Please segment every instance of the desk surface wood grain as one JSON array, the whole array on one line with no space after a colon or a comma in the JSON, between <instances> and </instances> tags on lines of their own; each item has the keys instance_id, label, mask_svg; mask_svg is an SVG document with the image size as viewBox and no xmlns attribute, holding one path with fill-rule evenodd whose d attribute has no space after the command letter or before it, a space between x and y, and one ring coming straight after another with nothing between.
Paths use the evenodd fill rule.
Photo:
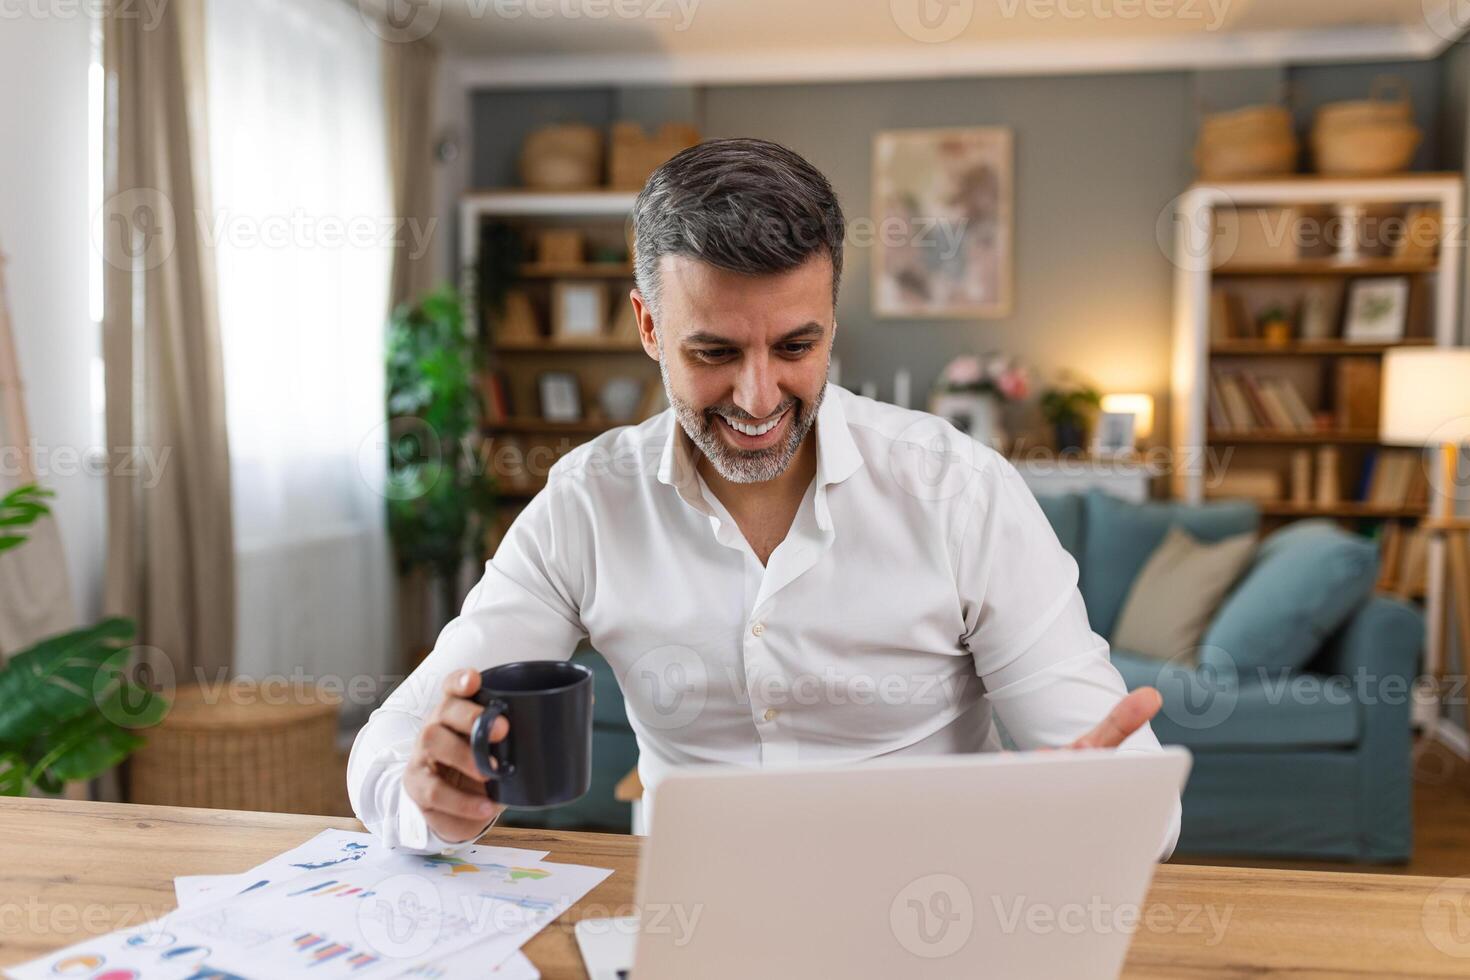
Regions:
<instances>
[{"instance_id":1,"label":"desk surface wood grain","mask_svg":"<svg viewBox=\"0 0 1470 980\"><path fill-rule=\"evenodd\" d=\"M1346 977L1462 977L1470 975L1470 878L1441 879L1409 876L1160 865L1140 918L1124 972L1125 977L1170 978L1291 976L1294 980ZM138 924L174 909L174 876L241 872L329 828L362 830L354 819L65 801L0 798L0 966L22 962L95 935ZM495 828L484 842L550 851L549 860L611 868L615 873L524 948L546 979L585 978L571 928L579 917L631 913L639 839L625 836Z\"/></svg>"}]
</instances>

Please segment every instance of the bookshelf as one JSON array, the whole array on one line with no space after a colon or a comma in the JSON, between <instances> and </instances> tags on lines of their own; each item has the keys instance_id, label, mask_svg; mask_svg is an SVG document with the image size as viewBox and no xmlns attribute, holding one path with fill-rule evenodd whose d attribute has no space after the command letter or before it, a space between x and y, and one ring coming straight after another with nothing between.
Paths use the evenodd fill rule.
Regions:
<instances>
[{"instance_id":1,"label":"bookshelf","mask_svg":"<svg viewBox=\"0 0 1470 980\"><path fill-rule=\"evenodd\" d=\"M661 408L662 387L655 362L645 354L628 313L627 294L633 283L628 223L636 195L628 192L594 191L558 193L495 189L472 191L461 197L459 241L469 320L483 348L481 387L485 407L481 459L494 476L501 507L487 547L492 551L521 508L544 487L550 466L569 450L619 425L636 423ZM495 287L507 297L503 311L493 311L482 298L483 279L492 274L500 277ZM611 384L623 386L623 411L610 416L603 404ZM561 378L563 396L553 406L542 383L547 375ZM563 300L563 290L579 291L574 300ZM630 404L628 391L638 392Z\"/></svg>"},{"instance_id":2,"label":"bookshelf","mask_svg":"<svg viewBox=\"0 0 1470 980\"><path fill-rule=\"evenodd\" d=\"M1440 231L1463 226L1463 180L1459 174L1409 174L1390 178L1352 179L1319 177L1196 184L1181 197L1176 215L1174 352L1172 370L1172 439L1177 459L1197 464L1176 466L1171 483L1176 497L1193 502L1226 495L1256 498L1270 526L1307 517L1327 517L1371 531L1371 523L1420 519L1428 510L1427 474L1415 450L1391 449L1379 443L1377 420L1382 356L1397 346L1453 345L1456 337L1463 251L1458 236ZM1381 307L1392 312L1375 321L1364 315ZM1386 289L1400 298L1397 304L1381 299Z\"/></svg>"},{"instance_id":3,"label":"bookshelf","mask_svg":"<svg viewBox=\"0 0 1470 980\"><path fill-rule=\"evenodd\" d=\"M1267 528L1306 518L1328 518L1377 537L1381 554L1379 590L1426 603L1429 663L1441 662L1444 548L1420 526L1430 508L1425 478L1439 476L1440 459L1379 444L1377 415L1383 354L1399 346L1455 346L1459 341L1464 214L1463 175L1422 173L1361 180L1300 175L1282 179L1197 184L1180 197L1175 215L1175 297L1171 415L1175 496L1194 503L1219 494L1221 476L1259 501ZM1221 420L1220 379L1229 377L1248 385L1247 376L1289 384L1311 415L1310 428L1297 416L1284 432L1264 418ZM1408 295L1402 332L1390 337L1347 335L1352 283L1401 279ZM1272 302L1294 314L1286 329L1267 330L1251 303ZM1326 226L1336 217L1340 233L1335 242L1309 241L1295 231ZM1397 217L1404 232L1397 242L1363 233L1372 225L1381 233ZM1247 413L1277 414L1247 394Z\"/></svg>"}]
</instances>

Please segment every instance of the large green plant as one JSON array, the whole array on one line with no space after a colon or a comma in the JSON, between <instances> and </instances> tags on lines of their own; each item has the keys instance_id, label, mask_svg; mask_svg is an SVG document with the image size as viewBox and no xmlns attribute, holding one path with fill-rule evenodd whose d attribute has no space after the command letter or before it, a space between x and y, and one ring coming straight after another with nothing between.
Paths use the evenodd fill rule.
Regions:
<instances>
[{"instance_id":1,"label":"large green plant","mask_svg":"<svg viewBox=\"0 0 1470 980\"><path fill-rule=\"evenodd\" d=\"M13 656L0 670L0 795L22 795L34 787L48 793L60 792L65 781L90 779L117 765L144 742L135 730L157 724L168 708L163 697L129 680L130 650L136 628L131 620L113 617L92 626L51 637ZM52 494L33 485L19 487L0 500L0 552L17 547L27 540L23 530L50 511L44 500Z\"/></svg>"},{"instance_id":2,"label":"large green plant","mask_svg":"<svg viewBox=\"0 0 1470 980\"><path fill-rule=\"evenodd\" d=\"M475 347L465 333L462 301L455 291L444 286L415 303L399 306L390 320L387 348L388 406L390 421L388 503L389 530L402 572L421 566L439 581L447 613L454 609L456 577L466 557L483 558L485 532L495 511L494 483L474 448L482 410L475 382Z\"/></svg>"}]
</instances>

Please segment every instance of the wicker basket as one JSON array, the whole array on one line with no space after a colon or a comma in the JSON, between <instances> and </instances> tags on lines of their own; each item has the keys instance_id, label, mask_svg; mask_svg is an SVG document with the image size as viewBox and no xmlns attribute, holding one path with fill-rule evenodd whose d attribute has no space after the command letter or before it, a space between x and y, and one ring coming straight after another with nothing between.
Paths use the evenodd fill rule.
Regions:
<instances>
[{"instance_id":1,"label":"wicker basket","mask_svg":"<svg viewBox=\"0 0 1470 980\"><path fill-rule=\"evenodd\" d=\"M1208 116L1202 122L1195 152L1196 165L1201 179L1218 180L1265 176L1289 173L1295 169L1299 149L1290 112L1280 106L1260 105Z\"/></svg>"},{"instance_id":2,"label":"wicker basket","mask_svg":"<svg viewBox=\"0 0 1470 980\"><path fill-rule=\"evenodd\" d=\"M130 759L130 802L196 807L317 814L330 813L343 777L335 748L339 702L313 687L257 686L244 681L218 687L188 687L177 690L165 721L146 733L147 743Z\"/></svg>"},{"instance_id":3,"label":"wicker basket","mask_svg":"<svg viewBox=\"0 0 1470 980\"><path fill-rule=\"evenodd\" d=\"M1413 124L1412 106L1402 79L1391 76L1381 76L1374 81L1369 99L1328 104L1317 110L1312 135L1312 148L1316 168L1320 173L1347 176L1373 176L1399 172L1408 167L1422 139L1422 131Z\"/></svg>"},{"instance_id":4,"label":"wicker basket","mask_svg":"<svg viewBox=\"0 0 1470 980\"><path fill-rule=\"evenodd\" d=\"M1421 130L1411 124L1390 125L1362 125L1333 127L1313 133L1313 154L1317 170L1324 174L1347 176L1374 176L1400 172L1408 167L1422 138Z\"/></svg>"},{"instance_id":5,"label":"wicker basket","mask_svg":"<svg viewBox=\"0 0 1470 980\"><path fill-rule=\"evenodd\" d=\"M523 184L528 188L550 191L587 190L601 185L603 162L603 135L597 128L580 124L563 124L543 127L529 134L523 143L519 164L519 171Z\"/></svg>"}]
</instances>

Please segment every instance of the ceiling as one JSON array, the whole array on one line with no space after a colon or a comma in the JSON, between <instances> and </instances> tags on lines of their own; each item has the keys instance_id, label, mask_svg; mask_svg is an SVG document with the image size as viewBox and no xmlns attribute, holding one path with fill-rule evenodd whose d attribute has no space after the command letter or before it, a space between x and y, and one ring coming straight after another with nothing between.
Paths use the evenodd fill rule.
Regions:
<instances>
[{"instance_id":1,"label":"ceiling","mask_svg":"<svg viewBox=\"0 0 1470 980\"><path fill-rule=\"evenodd\" d=\"M417 4L417 19L453 57L468 80L489 85L685 82L740 82L1184 68L1293 62L1434 57L1470 24L1470 4L1462 0L386 0L393 4Z\"/></svg>"}]
</instances>

